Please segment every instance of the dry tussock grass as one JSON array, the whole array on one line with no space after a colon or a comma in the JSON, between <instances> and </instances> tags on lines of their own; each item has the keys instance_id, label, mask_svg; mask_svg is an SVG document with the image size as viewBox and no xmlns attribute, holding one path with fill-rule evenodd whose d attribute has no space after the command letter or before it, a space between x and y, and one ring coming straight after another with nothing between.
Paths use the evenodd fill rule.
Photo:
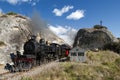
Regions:
<instances>
[{"instance_id":1,"label":"dry tussock grass","mask_svg":"<svg viewBox=\"0 0 120 80\"><path fill-rule=\"evenodd\" d=\"M24 80L120 80L120 57L119 55L115 53L110 51L106 51L92 52L91 51L87 53L87 57L88 57L87 61L85 63L71 62L62 62L55 65L53 64L54 65L49 65L45 68L38 74L34 76L33 76L29 79L21 79Z\"/></svg>"},{"instance_id":2,"label":"dry tussock grass","mask_svg":"<svg viewBox=\"0 0 120 80\"><path fill-rule=\"evenodd\" d=\"M92 64L96 64L94 65L108 62L113 62L117 59L115 58L119 58L120 56L120 55L114 52L110 51L102 51L96 52L88 51L86 55L87 57L86 63L90 64L88 63Z\"/></svg>"},{"instance_id":3,"label":"dry tussock grass","mask_svg":"<svg viewBox=\"0 0 120 80\"><path fill-rule=\"evenodd\" d=\"M3 66L3 64L0 64L0 66Z\"/></svg>"}]
</instances>

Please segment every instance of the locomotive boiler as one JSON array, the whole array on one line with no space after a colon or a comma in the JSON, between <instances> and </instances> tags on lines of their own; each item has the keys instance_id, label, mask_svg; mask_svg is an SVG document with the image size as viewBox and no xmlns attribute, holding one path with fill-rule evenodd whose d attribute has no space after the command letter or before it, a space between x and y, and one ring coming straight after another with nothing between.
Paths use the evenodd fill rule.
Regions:
<instances>
[{"instance_id":1,"label":"locomotive boiler","mask_svg":"<svg viewBox=\"0 0 120 80\"><path fill-rule=\"evenodd\" d=\"M36 36L32 36L30 40L27 41L24 45L24 53L22 54L28 55L26 54L31 55L37 55L38 54L40 50L40 46L38 42L36 40Z\"/></svg>"}]
</instances>

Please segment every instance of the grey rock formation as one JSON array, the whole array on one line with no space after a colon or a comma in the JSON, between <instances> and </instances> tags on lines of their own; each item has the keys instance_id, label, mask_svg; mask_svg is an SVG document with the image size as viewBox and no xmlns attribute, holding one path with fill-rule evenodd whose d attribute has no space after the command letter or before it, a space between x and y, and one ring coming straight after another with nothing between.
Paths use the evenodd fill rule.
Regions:
<instances>
[{"instance_id":1,"label":"grey rock formation","mask_svg":"<svg viewBox=\"0 0 120 80\"><path fill-rule=\"evenodd\" d=\"M77 34L75 38L73 46L78 46L85 49L94 49L92 50L99 48L97 49L101 49L106 43L114 42L118 42L118 39L113 36L112 33L105 28L99 28L101 29L93 28L88 28L84 29L80 29Z\"/></svg>"},{"instance_id":2,"label":"grey rock formation","mask_svg":"<svg viewBox=\"0 0 120 80\"><path fill-rule=\"evenodd\" d=\"M0 16L0 44L1 42L0 47L0 62L1 64L7 62L11 61L10 60L9 55L11 52L15 52L17 50L22 50L22 46L23 44L27 39L27 38L31 31L30 32L30 28L28 24L29 24L29 19L26 17L24 17L20 15L8 15L4 14Z\"/></svg>"},{"instance_id":3,"label":"grey rock formation","mask_svg":"<svg viewBox=\"0 0 120 80\"><path fill-rule=\"evenodd\" d=\"M35 32L32 29L32 27L35 27L33 26L31 26L32 20L28 18L21 15L15 14L1 14L0 17L0 64L5 64L6 62L10 62L10 58L9 54L12 52L16 53L16 50L18 50L22 52L23 52L23 47L24 41L25 43L27 39L31 37L28 37ZM42 38L44 38L48 41L53 42L51 41L55 41L59 43L63 43L64 42L63 40L59 38L54 34L50 31L45 28L45 30L43 29L42 31L42 28L40 28L42 32L39 33L43 33L40 35L39 36L39 40L41 36L42 35Z\"/></svg>"}]
</instances>

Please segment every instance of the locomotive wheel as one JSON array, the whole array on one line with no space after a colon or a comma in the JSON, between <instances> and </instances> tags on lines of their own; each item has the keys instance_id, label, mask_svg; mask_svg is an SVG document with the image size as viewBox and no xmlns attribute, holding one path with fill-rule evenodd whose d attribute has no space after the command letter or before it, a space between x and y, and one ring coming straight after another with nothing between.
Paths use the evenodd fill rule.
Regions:
<instances>
[{"instance_id":1,"label":"locomotive wheel","mask_svg":"<svg viewBox=\"0 0 120 80\"><path fill-rule=\"evenodd\" d=\"M29 71L32 67L32 63L29 62L27 66L28 66L28 69Z\"/></svg>"},{"instance_id":2,"label":"locomotive wheel","mask_svg":"<svg viewBox=\"0 0 120 80\"><path fill-rule=\"evenodd\" d=\"M26 70L30 70L32 67L32 63L30 62L24 62L23 65L23 69Z\"/></svg>"},{"instance_id":3,"label":"locomotive wheel","mask_svg":"<svg viewBox=\"0 0 120 80\"><path fill-rule=\"evenodd\" d=\"M18 71L21 71L19 72L26 70L30 70L32 67L32 63L28 62L22 62L20 63L19 63L18 67Z\"/></svg>"},{"instance_id":4,"label":"locomotive wheel","mask_svg":"<svg viewBox=\"0 0 120 80\"><path fill-rule=\"evenodd\" d=\"M18 67L18 71L21 72L23 68L22 65L23 67L23 63L21 62L16 66Z\"/></svg>"}]
</instances>

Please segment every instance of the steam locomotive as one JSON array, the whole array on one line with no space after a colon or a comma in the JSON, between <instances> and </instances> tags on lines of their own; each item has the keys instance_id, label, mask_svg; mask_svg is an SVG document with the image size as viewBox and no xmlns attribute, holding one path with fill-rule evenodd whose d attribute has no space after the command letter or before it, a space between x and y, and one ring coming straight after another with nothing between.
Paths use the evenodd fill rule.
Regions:
<instances>
[{"instance_id":1,"label":"steam locomotive","mask_svg":"<svg viewBox=\"0 0 120 80\"><path fill-rule=\"evenodd\" d=\"M56 60L60 59L59 60L64 57L67 57L69 53L70 48L71 47L65 44L61 45L60 45L56 43L47 44L49 43L47 41L46 43L44 39L40 39L40 40L38 43L36 40L36 36L32 36L31 39L30 39L26 42L25 43L23 47L24 50L23 55L19 54L19 53L18 51L16 56L15 54L13 58L11 58L14 64L15 65L11 68L13 72L14 71L17 71L28 70L35 66L40 65L44 63L45 63Z\"/></svg>"}]
</instances>

